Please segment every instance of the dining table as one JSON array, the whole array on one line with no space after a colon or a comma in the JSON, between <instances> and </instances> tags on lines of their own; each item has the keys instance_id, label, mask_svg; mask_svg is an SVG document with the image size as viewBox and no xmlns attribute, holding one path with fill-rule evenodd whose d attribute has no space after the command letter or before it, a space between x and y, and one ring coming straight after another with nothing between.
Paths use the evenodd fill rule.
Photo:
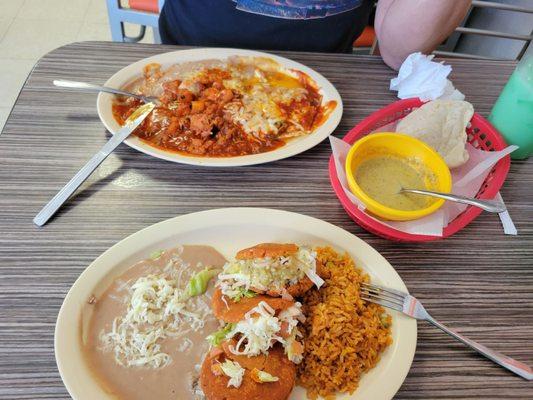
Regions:
<instances>
[{"instance_id":1,"label":"dining table","mask_svg":"<svg viewBox=\"0 0 533 400\"><path fill-rule=\"evenodd\" d=\"M67 79L102 84L119 69L143 58L185 47L105 42L79 42L57 48L38 60L23 86L0 137L0 399L70 399L61 380L54 356L54 328L60 306L72 284L90 263L112 245L144 227L172 217L203 210L227 207L262 207L287 210L319 218L347 230L375 248L392 264L412 294L421 300L433 317L464 335L527 364L533 366L533 160L513 160L501 192L519 235L505 235L497 215L485 213L452 237L425 243L403 243L386 240L362 229L346 213L332 190L327 169L331 151L328 139L302 154L271 163L242 167L220 168L183 165L154 158L121 144L43 228L32 224L33 217L110 137L96 113L96 95L53 87L53 79ZM533 399L533 384L498 366L426 323L419 322L416 354L410 371L395 399ZM365 117L398 99L389 88L390 79L397 75L377 56L280 51L275 53L309 66L325 76L339 90L344 106L342 120L332 135L340 138ZM514 68L516 61L443 58L453 68L450 79L480 114L486 117Z\"/></svg>"}]
</instances>

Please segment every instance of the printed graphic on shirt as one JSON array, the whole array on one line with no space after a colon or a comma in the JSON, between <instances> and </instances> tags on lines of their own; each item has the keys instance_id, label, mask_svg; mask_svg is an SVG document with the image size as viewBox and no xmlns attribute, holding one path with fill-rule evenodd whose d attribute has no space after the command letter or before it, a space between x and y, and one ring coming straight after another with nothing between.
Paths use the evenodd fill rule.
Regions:
<instances>
[{"instance_id":1,"label":"printed graphic on shirt","mask_svg":"<svg viewBox=\"0 0 533 400\"><path fill-rule=\"evenodd\" d=\"M355 9L361 5L364 0L233 0L236 4L237 9L243 11L258 14L265 16L288 19L311 19L322 18L338 14Z\"/></svg>"}]
</instances>

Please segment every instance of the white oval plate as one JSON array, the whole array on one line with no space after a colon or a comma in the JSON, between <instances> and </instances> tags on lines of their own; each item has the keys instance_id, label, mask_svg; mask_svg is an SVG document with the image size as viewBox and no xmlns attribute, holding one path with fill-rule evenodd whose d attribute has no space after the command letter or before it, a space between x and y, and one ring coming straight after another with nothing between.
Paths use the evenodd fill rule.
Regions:
<instances>
[{"instance_id":1,"label":"white oval plate","mask_svg":"<svg viewBox=\"0 0 533 400\"><path fill-rule=\"evenodd\" d=\"M199 49L182 50L160 54L133 63L114 74L104 85L115 88L119 88L142 74L143 67L150 63L158 63L165 67L178 63L211 59L224 59L236 55L244 56L267 57L275 60L284 67L300 70L310 76L317 84L323 97L323 103L333 100L337 102L336 107L325 122L310 134L290 140L287 144L280 148L272 151L258 154L234 157L201 157L189 156L174 152L166 151L151 146L133 135L124 141L129 146L149 155L166 160L186 164L205 166L232 167L265 163L282 159L298 154L315 146L321 142L333 132L339 123L343 112L343 105L339 93L329 81L319 73L304 65L283 57L256 51L237 49L213 48L197 48ZM100 93L97 99L97 107L98 115L108 131L114 134L120 127L112 115L112 101L115 95Z\"/></svg>"},{"instance_id":2,"label":"white oval plate","mask_svg":"<svg viewBox=\"0 0 533 400\"><path fill-rule=\"evenodd\" d=\"M59 313L55 331L55 352L58 368L65 385L74 400L113 399L110 395L105 393L90 371L84 360L81 347L82 331L89 319L89 315L82 315L82 308L91 295L99 296L113 280L135 262L148 258L153 251L173 247L180 244L194 244L211 245L229 259L237 250L262 242L291 242L313 245L329 245L340 251L347 251L357 264L370 274L372 281L393 288L406 291L404 283L391 265L377 251L360 239L345 230L318 219L290 212L258 208L227 208L199 212L169 219L146 228L124 239L103 253L81 274L67 294ZM401 386L410 368L416 347L417 333L416 321L389 309L393 319L392 330L393 344L386 349L377 365L361 379L359 387L353 395L338 395L337 399L352 400L359 399L390 400ZM291 395L290 400L306 399L304 389L296 387Z\"/></svg>"}]
</instances>

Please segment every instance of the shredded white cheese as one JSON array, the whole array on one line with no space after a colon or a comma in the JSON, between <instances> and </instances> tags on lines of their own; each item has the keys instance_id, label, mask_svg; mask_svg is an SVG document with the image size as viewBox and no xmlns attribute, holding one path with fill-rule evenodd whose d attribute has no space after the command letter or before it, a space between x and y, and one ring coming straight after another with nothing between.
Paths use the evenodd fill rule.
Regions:
<instances>
[{"instance_id":1,"label":"shredded white cheese","mask_svg":"<svg viewBox=\"0 0 533 400\"><path fill-rule=\"evenodd\" d=\"M183 352L185 352L192 348L193 344L193 342L188 338L184 338L180 345L178 347L178 351Z\"/></svg>"},{"instance_id":2,"label":"shredded white cheese","mask_svg":"<svg viewBox=\"0 0 533 400\"><path fill-rule=\"evenodd\" d=\"M228 337L232 337L237 334L241 335L235 347L230 347L230 351L238 355L256 356L262 353L267 353L273 341L283 342L285 340L279 335L281 328L281 322L274 315L274 311L266 302L262 301L259 305L247 313L244 319L236 324Z\"/></svg>"},{"instance_id":3,"label":"shredded white cheese","mask_svg":"<svg viewBox=\"0 0 533 400\"><path fill-rule=\"evenodd\" d=\"M241 386L243 377L245 372L245 369L241 367L239 363L235 361L227 360L220 364L220 366L224 374L231 378L228 382L227 387L233 386L237 388Z\"/></svg>"},{"instance_id":4,"label":"shredded white cheese","mask_svg":"<svg viewBox=\"0 0 533 400\"><path fill-rule=\"evenodd\" d=\"M301 310L302 305L298 301L294 305L280 312L278 316L279 320L282 321L287 322L288 326L288 332L292 332L294 328L296 328L298 322L305 323L305 317Z\"/></svg>"},{"instance_id":5,"label":"shredded white cheese","mask_svg":"<svg viewBox=\"0 0 533 400\"><path fill-rule=\"evenodd\" d=\"M261 291L274 290L282 292L286 285L295 284L305 276L308 276L318 288L325 282L316 274L316 252L308 247L300 246L297 252L288 256L259 258L243 260L236 260L226 263L221 274L219 274L217 284L220 288L223 294L231 298L237 296L243 289L248 290L253 289Z\"/></svg>"},{"instance_id":6,"label":"shredded white cheese","mask_svg":"<svg viewBox=\"0 0 533 400\"><path fill-rule=\"evenodd\" d=\"M279 378L270 374L265 371L260 370L258 371L257 372L257 377L259 381L264 383L269 382L275 382L279 381Z\"/></svg>"},{"instance_id":7,"label":"shredded white cheese","mask_svg":"<svg viewBox=\"0 0 533 400\"><path fill-rule=\"evenodd\" d=\"M298 303L275 316L275 310L270 307L266 302L262 301L254 308L245 314L245 318L236 324L226 337L231 338L235 336L240 336L235 346L230 346L230 351L237 355L255 356L261 354L267 354L273 343L280 342L285 348L288 344L292 344L301 335L297 328L298 322L306 320L301 311L301 304ZM282 329L288 334L289 341L282 336Z\"/></svg>"},{"instance_id":8,"label":"shredded white cheese","mask_svg":"<svg viewBox=\"0 0 533 400\"><path fill-rule=\"evenodd\" d=\"M302 363L303 358L303 346L298 339L302 338L303 336L300 331L295 327L291 332L288 338L286 338L284 345L284 350L289 360L296 364Z\"/></svg>"},{"instance_id":9,"label":"shredded white cheese","mask_svg":"<svg viewBox=\"0 0 533 400\"><path fill-rule=\"evenodd\" d=\"M227 70L231 73L231 78L224 80L224 86L240 94L240 99L229 103L225 107L227 114L249 134L258 138L268 135L277 134L280 128L290 122L298 128L292 132L292 136L302 135L307 133L300 124L295 124L293 120L289 121L280 109L280 105L303 99L307 93L307 89L303 87L288 87L271 84L266 77L264 71L280 72L279 65L268 65L252 58L241 57L230 62L234 67ZM281 71L289 75L291 71Z\"/></svg>"},{"instance_id":10,"label":"shredded white cheese","mask_svg":"<svg viewBox=\"0 0 533 400\"><path fill-rule=\"evenodd\" d=\"M203 328L205 319L210 313L210 308L201 297L188 297L177 279L169 279L162 275L150 275L139 278L132 286L126 313L123 317L116 317L109 332L101 331L100 336L100 341L104 351L113 351L116 363L125 366L141 366L153 368L159 368L167 366L172 361L170 356L162 351L160 341L168 337L179 337L192 330L196 331ZM185 339L181 345L184 351L191 347L190 339Z\"/></svg>"}]
</instances>

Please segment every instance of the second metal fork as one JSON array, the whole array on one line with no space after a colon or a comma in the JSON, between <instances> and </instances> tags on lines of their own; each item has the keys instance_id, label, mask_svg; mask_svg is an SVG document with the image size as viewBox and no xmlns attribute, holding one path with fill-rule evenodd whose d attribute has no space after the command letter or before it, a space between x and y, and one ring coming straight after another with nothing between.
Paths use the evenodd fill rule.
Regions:
<instances>
[{"instance_id":1,"label":"second metal fork","mask_svg":"<svg viewBox=\"0 0 533 400\"><path fill-rule=\"evenodd\" d=\"M503 367L528 380L533 380L533 372L531 368L525 364L491 349L465 337L450 329L437 321L428 313L420 302L415 297L403 292L393 289L387 288L372 284L361 283L361 298L366 301L372 302L403 313L413 318L427 321L484 356Z\"/></svg>"}]
</instances>

